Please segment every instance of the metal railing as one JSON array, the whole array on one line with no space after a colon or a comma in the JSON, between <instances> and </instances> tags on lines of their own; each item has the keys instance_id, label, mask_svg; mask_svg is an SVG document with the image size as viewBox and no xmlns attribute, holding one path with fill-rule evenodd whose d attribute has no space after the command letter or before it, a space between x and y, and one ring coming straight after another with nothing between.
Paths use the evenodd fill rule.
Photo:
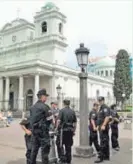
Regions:
<instances>
[{"instance_id":1,"label":"metal railing","mask_svg":"<svg viewBox=\"0 0 133 164\"><path fill-rule=\"evenodd\" d=\"M28 111L30 107L34 104L34 102L33 98L29 98L31 99L27 99L21 100L21 105L22 103L23 105L23 109L19 109L19 102L20 100L18 99L11 100L9 101L0 101L0 110L5 111L11 110L12 111L17 111L19 110L24 111ZM80 102L79 98L71 97L64 97L70 100L71 104L71 108L75 110L75 111L79 111L79 108ZM93 103L97 101L97 98L88 98L88 112L91 108L92 110L93 104ZM106 104L110 106L111 104L115 103L115 102L114 98L105 98L105 100ZM52 103L50 102L58 101L56 97L49 97L47 101L47 104L49 105Z\"/></svg>"}]
</instances>

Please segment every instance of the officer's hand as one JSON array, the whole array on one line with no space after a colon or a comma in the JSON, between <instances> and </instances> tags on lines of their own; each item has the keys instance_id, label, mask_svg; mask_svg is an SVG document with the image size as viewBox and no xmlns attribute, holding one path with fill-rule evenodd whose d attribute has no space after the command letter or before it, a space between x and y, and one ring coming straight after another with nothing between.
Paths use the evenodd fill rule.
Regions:
<instances>
[{"instance_id":1,"label":"officer's hand","mask_svg":"<svg viewBox=\"0 0 133 164\"><path fill-rule=\"evenodd\" d=\"M30 136L32 133L30 130L26 130L26 134Z\"/></svg>"},{"instance_id":2,"label":"officer's hand","mask_svg":"<svg viewBox=\"0 0 133 164\"><path fill-rule=\"evenodd\" d=\"M58 131L56 127L55 130L56 135Z\"/></svg>"},{"instance_id":3,"label":"officer's hand","mask_svg":"<svg viewBox=\"0 0 133 164\"><path fill-rule=\"evenodd\" d=\"M97 131L99 130L99 126L96 127Z\"/></svg>"},{"instance_id":4,"label":"officer's hand","mask_svg":"<svg viewBox=\"0 0 133 164\"><path fill-rule=\"evenodd\" d=\"M95 131L97 131L97 128L95 127L92 129Z\"/></svg>"},{"instance_id":5,"label":"officer's hand","mask_svg":"<svg viewBox=\"0 0 133 164\"><path fill-rule=\"evenodd\" d=\"M105 130L105 126L103 124L101 127L101 130L105 131L103 130Z\"/></svg>"}]
</instances>

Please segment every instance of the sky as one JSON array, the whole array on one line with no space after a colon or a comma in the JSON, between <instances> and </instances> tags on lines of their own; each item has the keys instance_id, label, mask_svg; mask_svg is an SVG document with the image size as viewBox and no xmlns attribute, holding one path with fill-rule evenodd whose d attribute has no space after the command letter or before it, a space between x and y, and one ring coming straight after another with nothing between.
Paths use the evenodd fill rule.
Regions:
<instances>
[{"instance_id":1,"label":"sky","mask_svg":"<svg viewBox=\"0 0 133 164\"><path fill-rule=\"evenodd\" d=\"M133 27L132 23L133 19L132 7L133 7L132 1L128 0L70 0L0 0L0 28L4 27L4 24L13 20L18 16L27 20L33 22L33 17L37 11L40 11L41 7L45 5L46 2L53 2L59 7L61 12L67 16L67 22L65 25L65 34L68 43L68 47L66 52L68 63L71 65L76 62L76 58L74 53L75 49L79 47L79 43L83 42L86 47L90 49L90 57L110 55L116 55L119 49L126 49L130 53L132 53L132 31Z\"/></svg>"}]
</instances>

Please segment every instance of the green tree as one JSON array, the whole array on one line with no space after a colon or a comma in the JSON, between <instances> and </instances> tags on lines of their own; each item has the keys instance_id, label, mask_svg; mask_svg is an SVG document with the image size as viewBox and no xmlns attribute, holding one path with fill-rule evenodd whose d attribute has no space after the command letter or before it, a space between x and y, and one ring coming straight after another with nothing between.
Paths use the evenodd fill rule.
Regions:
<instances>
[{"instance_id":1,"label":"green tree","mask_svg":"<svg viewBox=\"0 0 133 164\"><path fill-rule=\"evenodd\" d=\"M116 61L114 77L114 85L113 89L115 98L116 98L116 102L120 102L124 105L125 100L128 100L130 97L131 92L132 94L132 81L130 75L130 62L128 52L126 50L120 49L116 57Z\"/></svg>"}]
</instances>

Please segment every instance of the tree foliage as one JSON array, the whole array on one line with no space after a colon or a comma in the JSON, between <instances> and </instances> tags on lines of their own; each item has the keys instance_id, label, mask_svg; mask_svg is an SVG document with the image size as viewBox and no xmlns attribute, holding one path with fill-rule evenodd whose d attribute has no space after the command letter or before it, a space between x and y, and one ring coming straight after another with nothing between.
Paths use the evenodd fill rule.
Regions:
<instances>
[{"instance_id":1,"label":"tree foliage","mask_svg":"<svg viewBox=\"0 0 133 164\"><path fill-rule=\"evenodd\" d=\"M130 74L130 63L129 56L127 52L128 51L121 49L123 50L119 50L118 55L117 53L116 61L114 77L114 88L113 88L115 99L116 97L116 101L121 102L125 100L130 98L130 94L132 93L132 82ZM124 93L125 95L125 99L123 100L122 94Z\"/></svg>"}]
</instances>

